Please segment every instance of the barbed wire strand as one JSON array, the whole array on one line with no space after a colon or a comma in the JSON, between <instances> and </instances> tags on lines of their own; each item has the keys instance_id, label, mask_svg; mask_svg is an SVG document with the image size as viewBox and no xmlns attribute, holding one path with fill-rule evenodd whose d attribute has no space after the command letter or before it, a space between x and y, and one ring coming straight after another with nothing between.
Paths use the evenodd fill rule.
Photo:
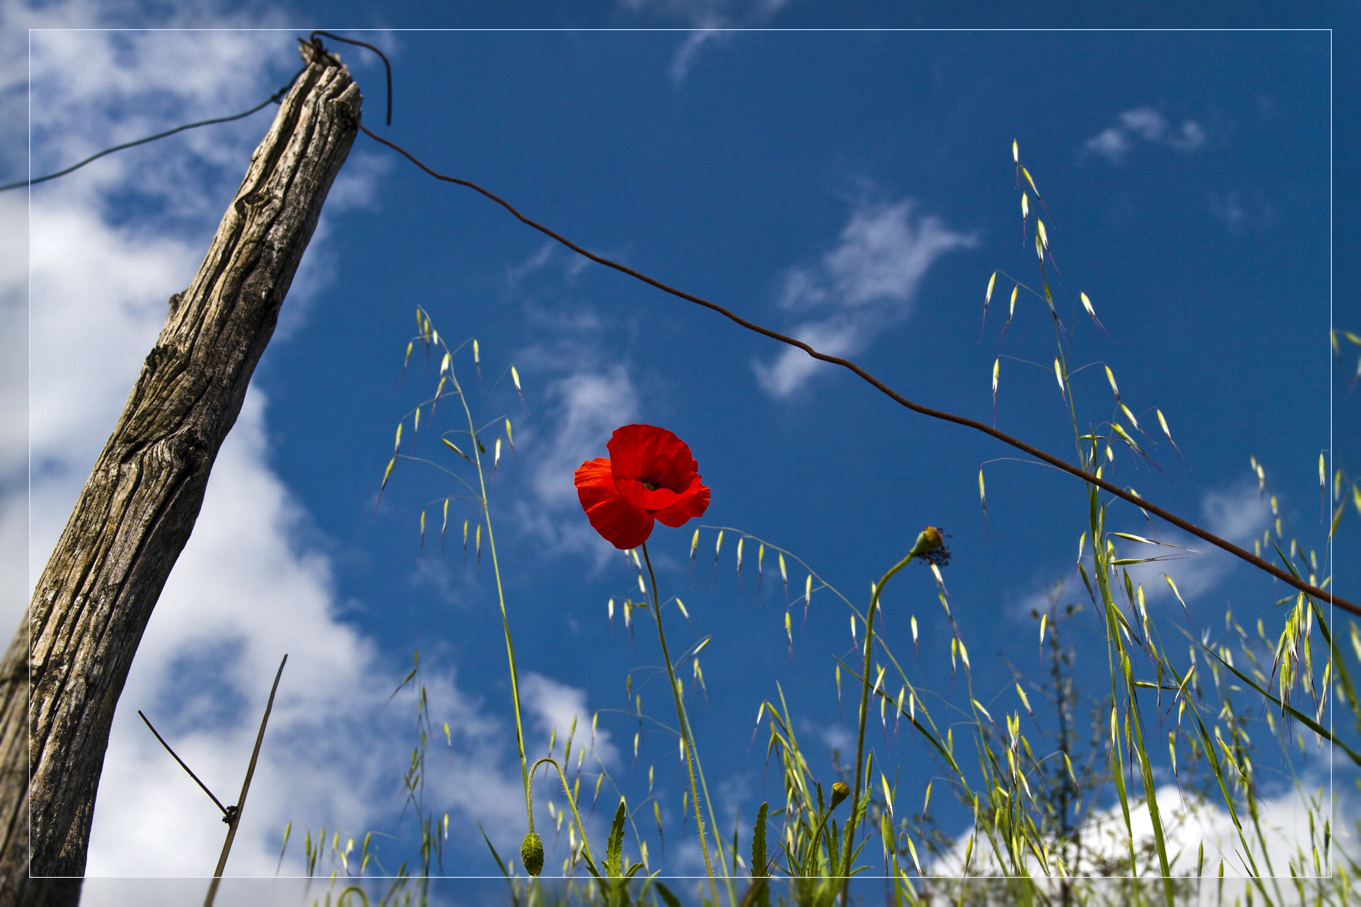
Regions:
<instances>
[{"instance_id":1,"label":"barbed wire strand","mask_svg":"<svg viewBox=\"0 0 1361 907\"><path fill-rule=\"evenodd\" d=\"M161 133L111 147L103 150L65 169L37 178L0 185L0 191L4 191L34 185L66 175L106 155L164 138L194 128L242 119L255 113L272 103L279 103L307 67L303 67L291 77L287 83L265 101L246 111L234 115L204 120L179 126Z\"/></svg>"},{"instance_id":2,"label":"barbed wire strand","mask_svg":"<svg viewBox=\"0 0 1361 907\"><path fill-rule=\"evenodd\" d=\"M671 286L627 266L595 254L523 214L508 202L473 182L437 172L400 146L371 132L360 122L359 129L374 140L398 152L429 175L439 180L470 188L502 206L520 221L588 259L637 279L666 293L707 308L754 332L802 350L815 359L846 368L897 403L919 414L975 429L1120 498L1225 551L1299 590L1354 614L1361 615L1361 606L1302 580L1292 574L1135 494L1074 466L1048 453L982 422L914 403L852 361L823 353L804 342L747 320L718 304Z\"/></svg>"}]
</instances>

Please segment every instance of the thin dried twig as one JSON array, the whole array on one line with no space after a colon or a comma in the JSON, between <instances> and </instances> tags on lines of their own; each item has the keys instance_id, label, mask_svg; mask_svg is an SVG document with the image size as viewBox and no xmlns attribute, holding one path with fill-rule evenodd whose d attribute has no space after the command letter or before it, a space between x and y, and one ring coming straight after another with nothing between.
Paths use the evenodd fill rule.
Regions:
<instances>
[{"instance_id":1,"label":"thin dried twig","mask_svg":"<svg viewBox=\"0 0 1361 907\"><path fill-rule=\"evenodd\" d=\"M229 809L222 804L206 785L186 764L160 735L142 711L138 710L139 715L151 731L167 750L190 776L208 795L223 813L225 817L230 815Z\"/></svg>"},{"instance_id":2,"label":"thin dried twig","mask_svg":"<svg viewBox=\"0 0 1361 907\"><path fill-rule=\"evenodd\" d=\"M237 804L229 810L223 810L228 813L224 820L228 822L229 830L206 897L204 907L212 907L239 823L255 768L278 685L288 657L285 653L278 669L265 710Z\"/></svg>"}]
</instances>

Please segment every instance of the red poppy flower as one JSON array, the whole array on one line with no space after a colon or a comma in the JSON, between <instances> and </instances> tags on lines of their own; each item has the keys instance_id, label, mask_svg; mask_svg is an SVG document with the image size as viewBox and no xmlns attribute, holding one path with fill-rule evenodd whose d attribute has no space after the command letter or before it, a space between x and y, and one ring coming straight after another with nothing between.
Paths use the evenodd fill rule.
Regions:
<instances>
[{"instance_id":1,"label":"red poppy flower","mask_svg":"<svg viewBox=\"0 0 1361 907\"><path fill-rule=\"evenodd\" d=\"M612 458L598 458L585 462L575 471L575 483L581 503L591 524L602 537L621 550L638 547L649 537L656 519L673 528L704 513L710 501L710 489L701 483L696 463L688 446L670 431L656 426L634 424L617 428L607 446Z\"/></svg>"}]
</instances>

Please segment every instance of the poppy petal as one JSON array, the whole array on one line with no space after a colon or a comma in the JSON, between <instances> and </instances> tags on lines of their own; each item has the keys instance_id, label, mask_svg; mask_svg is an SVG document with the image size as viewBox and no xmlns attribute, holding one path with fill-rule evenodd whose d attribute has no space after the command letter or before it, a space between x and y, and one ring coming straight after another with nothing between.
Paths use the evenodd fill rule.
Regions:
<instances>
[{"instance_id":1,"label":"poppy petal","mask_svg":"<svg viewBox=\"0 0 1361 907\"><path fill-rule=\"evenodd\" d=\"M587 509L604 496L618 494L613 478L610 459L596 458L582 464L574 473L574 480L583 508Z\"/></svg>"},{"instance_id":2,"label":"poppy petal","mask_svg":"<svg viewBox=\"0 0 1361 907\"><path fill-rule=\"evenodd\" d=\"M616 481L625 479L646 480L659 487L668 488L679 493L688 488L697 470L697 464L688 446L673 433L657 426L634 424L617 428L607 446L610 451L612 467Z\"/></svg>"},{"instance_id":3,"label":"poppy petal","mask_svg":"<svg viewBox=\"0 0 1361 907\"><path fill-rule=\"evenodd\" d=\"M574 476L580 502L593 528L604 538L617 548L625 550L639 546L650 536L654 523L652 516L646 511L625 499L615 486L610 459L597 458L583 463Z\"/></svg>"},{"instance_id":4,"label":"poppy petal","mask_svg":"<svg viewBox=\"0 0 1361 907\"><path fill-rule=\"evenodd\" d=\"M676 528L682 525L690 518L702 516L710 503L710 489L699 482L700 477L696 476L690 491L680 496L676 504L652 514L657 520L669 527Z\"/></svg>"},{"instance_id":5,"label":"poppy petal","mask_svg":"<svg viewBox=\"0 0 1361 907\"><path fill-rule=\"evenodd\" d=\"M602 499L585 512L593 528L604 538L617 548L623 550L635 548L643 544L650 535L654 525L654 520L651 514L617 496Z\"/></svg>"}]
</instances>

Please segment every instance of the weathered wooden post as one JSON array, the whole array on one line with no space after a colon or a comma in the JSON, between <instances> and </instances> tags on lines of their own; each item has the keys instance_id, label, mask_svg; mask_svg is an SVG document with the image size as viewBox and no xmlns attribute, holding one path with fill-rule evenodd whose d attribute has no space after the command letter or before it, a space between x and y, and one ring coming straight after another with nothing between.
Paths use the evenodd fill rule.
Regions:
<instances>
[{"instance_id":1,"label":"weathered wooden post","mask_svg":"<svg viewBox=\"0 0 1361 907\"><path fill-rule=\"evenodd\" d=\"M0 664L0 905L77 904L93 811L114 710L144 630L164 584L194 526L219 446L237 418L253 369L271 337L281 305L315 227L326 195L358 132L361 92L337 58L304 44L305 69L284 101L222 220L205 259L188 290L171 298L167 320L35 589L26 618Z\"/></svg>"}]
</instances>

